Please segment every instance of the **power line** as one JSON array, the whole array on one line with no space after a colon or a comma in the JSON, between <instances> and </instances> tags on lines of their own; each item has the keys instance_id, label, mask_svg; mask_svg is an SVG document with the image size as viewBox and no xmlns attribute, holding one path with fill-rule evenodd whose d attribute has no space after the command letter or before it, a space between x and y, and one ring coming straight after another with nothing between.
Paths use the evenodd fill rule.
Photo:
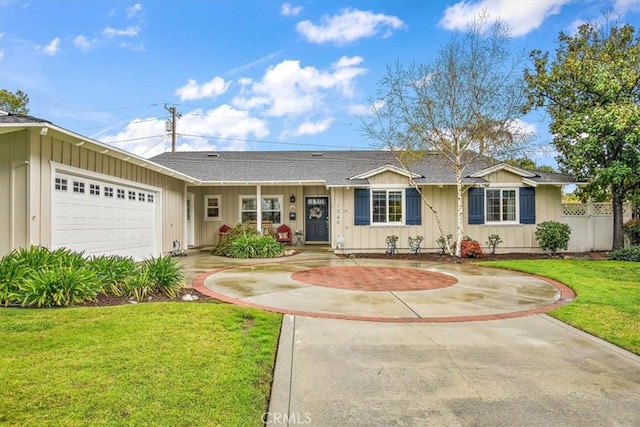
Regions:
<instances>
[{"instance_id":1,"label":"power line","mask_svg":"<svg viewBox=\"0 0 640 427\"><path fill-rule=\"evenodd\" d=\"M356 147L352 146L339 145L321 144L299 143L285 142L262 140L244 138L224 137L218 136L204 135L186 134L182 133L179 135L190 137L202 138L207 139L213 139L233 141L247 142L263 144L290 145L297 146L320 147L318 148L326 147L339 148L343 148L352 149Z\"/></svg>"}]
</instances>

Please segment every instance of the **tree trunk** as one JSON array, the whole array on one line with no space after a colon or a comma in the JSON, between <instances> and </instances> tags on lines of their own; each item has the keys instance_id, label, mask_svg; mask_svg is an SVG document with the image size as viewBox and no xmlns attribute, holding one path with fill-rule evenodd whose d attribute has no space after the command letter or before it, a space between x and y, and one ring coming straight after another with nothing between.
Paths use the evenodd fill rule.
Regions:
<instances>
[{"instance_id":1,"label":"tree trunk","mask_svg":"<svg viewBox=\"0 0 640 427\"><path fill-rule=\"evenodd\" d=\"M612 250L620 249L624 247L624 241L623 224L624 220L623 215L623 207L624 199L622 193L617 185L613 185L612 188L613 199L612 203L613 215L613 241Z\"/></svg>"},{"instance_id":2,"label":"tree trunk","mask_svg":"<svg viewBox=\"0 0 640 427\"><path fill-rule=\"evenodd\" d=\"M456 248L455 253L456 257L461 257L461 244L463 237L464 230L463 225L463 218L464 220L463 211L462 172L460 167L456 166L455 172L456 180L456 201L457 205L456 226Z\"/></svg>"}]
</instances>

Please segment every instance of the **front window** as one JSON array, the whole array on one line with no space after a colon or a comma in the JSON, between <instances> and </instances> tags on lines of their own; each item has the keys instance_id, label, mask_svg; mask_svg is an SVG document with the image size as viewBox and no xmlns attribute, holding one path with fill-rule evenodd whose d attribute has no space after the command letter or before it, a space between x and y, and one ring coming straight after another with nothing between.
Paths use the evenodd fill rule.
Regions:
<instances>
[{"instance_id":1,"label":"front window","mask_svg":"<svg viewBox=\"0 0 640 427\"><path fill-rule=\"evenodd\" d=\"M517 220L516 215L516 189L488 189L486 192L486 214L487 222L514 222Z\"/></svg>"},{"instance_id":2,"label":"front window","mask_svg":"<svg viewBox=\"0 0 640 427\"><path fill-rule=\"evenodd\" d=\"M386 224L390 223L399 224L403 223L403 192L400 190L372 190L372 195L371 199L372 203L372 224Z\"/></svg>"},{"instance_id":3,"label":"front window","mask_svg":"<svg viewBox=\"0 0 640 427\"><path fill-rule=\"evenodd\" d=\"M219 219L220 217L221 200L221 196L217 195L206 195L204 201L205 215L205 219Z\"/></svg>"},{"instance_id":4,"label":"front window","mask_svg":"<svg viewBox=\"0 0 640 427\"><path fill-rule=\"evenodd\" d=\"M270 221L276 224L280 224L282 215L282 196L263 196L261 205L262 211L262 221ZM257 221L257 204L255 196L242 196L240 200L241 222L252 221Z\"/></svg>"}]
</instances>

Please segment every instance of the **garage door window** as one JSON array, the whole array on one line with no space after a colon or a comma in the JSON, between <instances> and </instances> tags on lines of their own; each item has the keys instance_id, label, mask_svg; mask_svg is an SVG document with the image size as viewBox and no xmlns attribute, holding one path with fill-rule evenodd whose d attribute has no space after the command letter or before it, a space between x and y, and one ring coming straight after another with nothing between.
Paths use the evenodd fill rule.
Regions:
<instances>
[{"instance_id":1,"label":"garage door window","mask_svg":"<svg viewBox=\"0 0 640 427\"><path fill-rule=\"evenodd\" d=\"M67 191L68 189L68 182L66 178L57 178L59 177L55 178L55 189L59 191Z\"/></svg>"},{"instance_id":2,"label":"garage door window","mask_svg":"<svg viewBox=\"0 0 640 427\"><path fill-rule=\"evenodd\" d=\"M96 184L90 184L89 187L89 194L91 195L95 195L99 196L100 194L100 186Z\"/></svg>"},{"instance_id":3,"label":"garage door window","mask_svg":"<svg viewBox=\"0 0 640 427\"><path fill-rule=\"evenodd\" d=\"M83 182L77 181L73 181L73 192L76 193L84 194L85 192L85 183Z\"/></svg>"},{"instance_id":4,"label":"garage door window","mask_svg":"<svg viewBox=\"0 0 640 427\"><path fill-rule=\"evenodd\" d=\"M117 189L117 198L120 199L124 199L125 197L125 191L122 189Z\"/></svg>"},{"instance_id":5,"label":"garage door window","mask_svg":"<svg viewBox=\"0 0 640 427\"><path fill-rule=\"evenodd\" d=\"M148 194L147 197L147 201L150 203L154 203L154 195L152 194Z\"/></svg>"},{"instance_id":6,"label":"garage door window","mask_svg":"<svg viewBox=\"0 0 640 427\"><path fill-rule=\"evenodd\" d=\"M129 191L128 194L128 199L131 200L135 201L136 199L136 192L134 191Z\"/></svg>"},{"instance_id":7,"label":"garage door window","mask_svg":"<svg viewBox=\"0 0 640 427\"><path fill-rule=\"evenodd\" d=\"M113 188L111 187L106 187L105 185L104 190L104 196L106 197L113 198Z\"/></svg>"}]
</instances>

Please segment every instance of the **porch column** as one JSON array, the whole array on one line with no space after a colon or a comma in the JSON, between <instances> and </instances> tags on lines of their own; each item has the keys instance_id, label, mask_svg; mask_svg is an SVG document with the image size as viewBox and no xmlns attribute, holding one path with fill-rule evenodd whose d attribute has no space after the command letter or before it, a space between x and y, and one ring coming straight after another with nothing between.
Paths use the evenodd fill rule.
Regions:
<instances>
[{"instance_id":1,"label":"porch column","mask_svg":"<svg viewBox=\"0 0 640 427\"><path fill-rule=\"evenodd\" d=\"M261 185L257 185L256 188L256 204L257 202L256 211L256 218L257 224L256 224L258 232L262 235L262 202L261 189Z\"/></svg>"}]
</instances>

